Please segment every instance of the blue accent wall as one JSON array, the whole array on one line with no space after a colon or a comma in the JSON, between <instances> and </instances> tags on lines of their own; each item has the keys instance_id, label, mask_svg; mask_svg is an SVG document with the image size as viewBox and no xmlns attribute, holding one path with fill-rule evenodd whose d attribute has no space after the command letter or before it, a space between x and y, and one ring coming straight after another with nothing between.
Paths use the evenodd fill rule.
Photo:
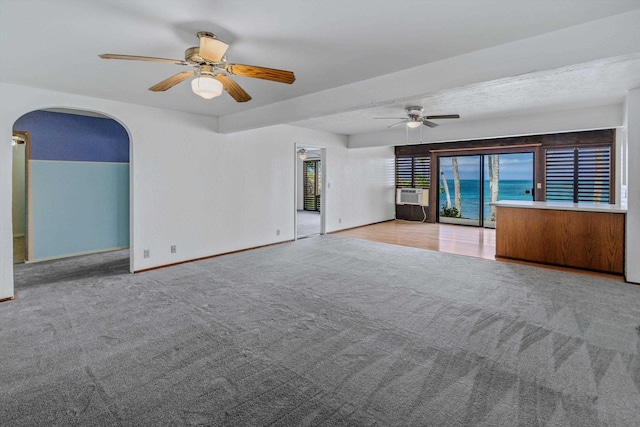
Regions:
<instances>
[{"instance_id":1,"label":"blue accent wall","mask_svg":"<svg viewBox=\"0 0 640 427\"><path fill-rule=\"evenodd\" d=\"M33 227L28 231L33 241L31 260L44 259L112 249L129 246L129 139L126 130L117 122L112 119L44 111L34 111L23 116L14 123L14 130L30 132L31 154L29 162L31 173L32 204L30 208Z\"/></svg>"},{"instance_id":2,"label":"blue accent wall","mask_svg":"<svg viewBox=\"0 0 640 427\"><path fill-rule=\"evenodd\" d=\"M33 211L34 260L129 246L129 163L98 163L47 161L32 161L31 166Z\"/></svg>"},{"instance_id":3,"label":"blue accent wall","mask_svg":"<svg viewBox=\"0 0 640 427\"><path fill-rule=\"evenodd\" d=\"M31 144L31 158L35 160L56 160L110 162L129 162L129 138L127 132L119 123L112 119L43 111L34 111L23 116L14 123L14 130L25 130L30 132Z\"/></svg>"}]
</instances>

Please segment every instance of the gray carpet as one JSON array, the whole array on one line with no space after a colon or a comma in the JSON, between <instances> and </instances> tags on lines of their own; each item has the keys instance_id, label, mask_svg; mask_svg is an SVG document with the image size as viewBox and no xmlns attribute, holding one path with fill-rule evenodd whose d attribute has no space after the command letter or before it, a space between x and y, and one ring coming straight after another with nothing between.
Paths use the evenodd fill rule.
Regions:
<instances>
[{"instance_id":1,"label":"gray carpet","mask_svg":"<svg viewBox=\"0 0 640 427\"><path fill-rule=\"evenodd\" d=\"M313 235L317 235L321 233L321 217L320 212L312 211L308 211L298 210L296 219L297 223L297 238L307 237Z\"/></svg>"},{"instance_id":2,"label":"gray carpet","mask_svg":"<svg viewBox=\"0 0 640 427\"><path fill-rule=\"evenodd\" d=\"M127 273L127 251L16 267L17 300L0 305L0 424L13 426L90 425L154 426L158 425L287 426L309 425L390 426L636 426L640 417L640 359L639 355L640 287L593 277L327 235L133 275Z\"/></svg>"}]
</instances>

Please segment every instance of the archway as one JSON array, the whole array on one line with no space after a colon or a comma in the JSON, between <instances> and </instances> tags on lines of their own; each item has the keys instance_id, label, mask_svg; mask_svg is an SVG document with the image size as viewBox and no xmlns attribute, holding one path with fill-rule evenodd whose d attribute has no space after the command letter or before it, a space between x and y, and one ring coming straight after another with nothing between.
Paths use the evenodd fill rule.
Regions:
<instances>
[{"instance_id":1,"label":"archway","mask_svg":"<svg viewBox=\"0 0 640 427\"><path fill-rule=\"evenodd\" d=\"M26 261L31 262L127 248L130 244L130 138L128 132L118 121L101 114L87 111L70 109L44 109L30 112L17 119L13 126L14 133L24 133L28 135L25 163L26 185L25 203L26 225Z\"/></svg>"}]
</instances>

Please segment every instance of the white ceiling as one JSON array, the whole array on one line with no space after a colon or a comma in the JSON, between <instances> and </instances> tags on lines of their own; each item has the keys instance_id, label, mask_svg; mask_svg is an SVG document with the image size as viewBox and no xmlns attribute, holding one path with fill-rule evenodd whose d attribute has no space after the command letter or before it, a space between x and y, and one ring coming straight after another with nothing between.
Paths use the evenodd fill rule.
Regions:
<instances>
[{"instance_id":1,"label":"white ceiling","mask_svg":"<svg viewBox=\"0 0 640 427\"><path fill-rule=\"evenodd\" d=\"M390 126L396 124L399 120L381 120L376 117L394 117L403 118L405 106L426 106L424 114L432 115L457 113L467 120L481 120L496 117L506 117L601 105L608 105L623 102L628 89L640 86L640 54L636 54L594 61L511 77L488 81L431 93L424 96L405 100L401 105L391 104L345 112L302 120L294 123L299 126L345 134L355 134L386 130ZM450 125L449 120L432 120L442 125Z\"/></svg>"},{"instance_id":2,"label":"white ceiling","mask_svg":"<svg viewBox=\"0 0 640 427\"><path fill-rule=\"evenodd\" d=\"M427 114L461 114L460 123L498 117L556 111L571 108L621 103L628 89L640 86L640 41L637 28L640 24L640 0L467 0L338 0L127 0L0 0L0 81L218 117L221 133L280 123L285 123L350 135L386 130L393 121L372 119L379 116L402 117L406 105L424 105ZM152 93L146 88L185 68L171 64L99 59L100 52L183 59L185 48L197 45L197 31L210 31L229 43L228 61L295 71L297 81L292 85L235 76L235 80L254 98L248 103L236 103L229 95L206 101L193 94L187 81L163 93Z\"/></svg>"}]
</instances>

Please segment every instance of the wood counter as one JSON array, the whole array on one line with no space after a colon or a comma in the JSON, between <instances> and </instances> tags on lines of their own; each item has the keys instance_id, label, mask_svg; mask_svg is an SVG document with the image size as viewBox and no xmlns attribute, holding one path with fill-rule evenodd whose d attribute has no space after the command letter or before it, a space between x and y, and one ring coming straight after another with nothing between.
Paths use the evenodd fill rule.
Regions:
<instances>
[{"instance_id":1,"label":"wood counter","mask_svg":"<svg viewBox=\"0 0 640 427\"><path fill-rule=\"evenodd\" d=\"M627 210L617 205L578 204L555 202L539 202L502 201L493 203L496 207L496 256L514 259L624 275L625 214Z\"/></svg>"}]
</instances>

